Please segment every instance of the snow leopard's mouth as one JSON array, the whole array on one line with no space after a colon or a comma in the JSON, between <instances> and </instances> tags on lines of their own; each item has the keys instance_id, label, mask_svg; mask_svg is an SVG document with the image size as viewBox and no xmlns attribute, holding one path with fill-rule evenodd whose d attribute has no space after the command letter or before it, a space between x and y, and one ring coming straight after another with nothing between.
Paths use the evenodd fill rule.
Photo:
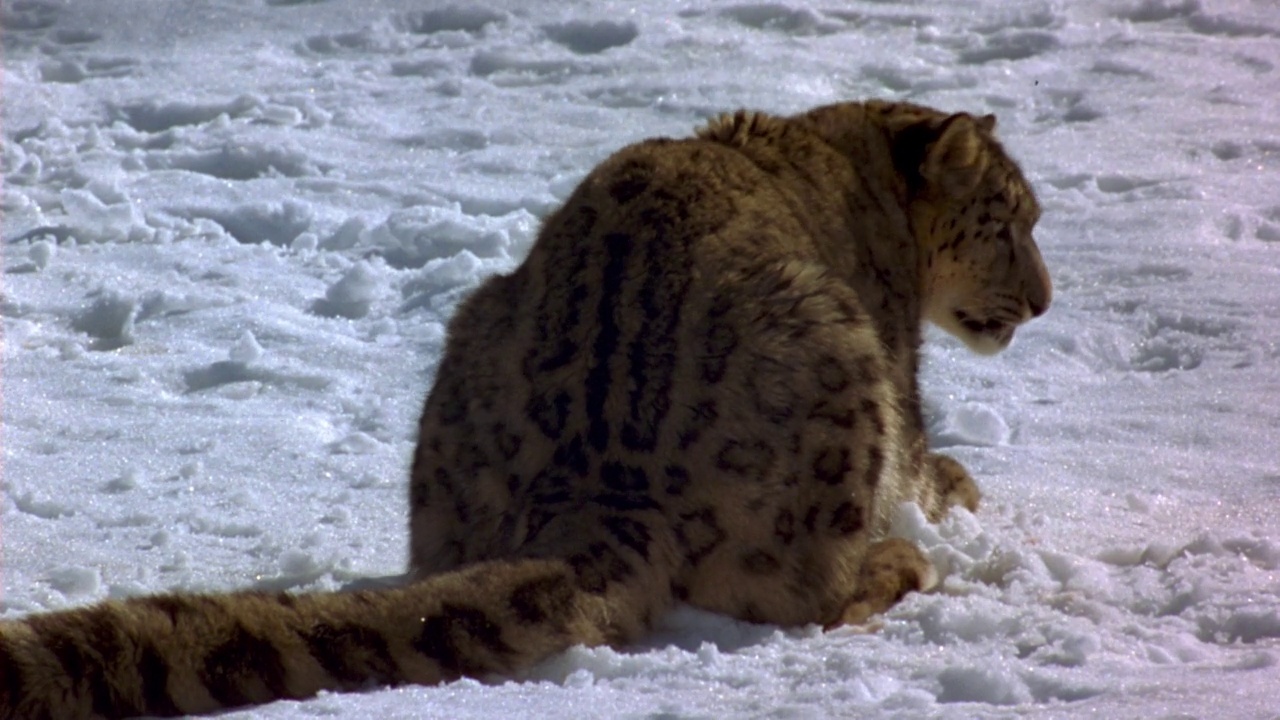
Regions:
<instances>
[{"instance_id":1,"label":"snow leopard's mouth","mask_svg":"<svg viewBox=\"0 0 1280 720\"><path fill-rule=\"evenodd\" d=\"M971 336L964 341L973 349L983 354L992 354L1000 351L1007 347L1011 342L1018 323L1006 321L994 318L980 318L973 316L962 310L955 310L953 314L960 327Z\"/></svg>"},{"instance_id":2,"label":"snow leopard's mouth","mask_svg":"<svg viewBox=\"0 0 1280 720\"><path fill-rule=\"evenodd\" d=\"M995 319L978 319L961 310L955 310L954 314L957 320L963 328L975 334L991 336L999 336L1011 331L1014 326L1010 323Z\"/></svg>"}]
</instances>

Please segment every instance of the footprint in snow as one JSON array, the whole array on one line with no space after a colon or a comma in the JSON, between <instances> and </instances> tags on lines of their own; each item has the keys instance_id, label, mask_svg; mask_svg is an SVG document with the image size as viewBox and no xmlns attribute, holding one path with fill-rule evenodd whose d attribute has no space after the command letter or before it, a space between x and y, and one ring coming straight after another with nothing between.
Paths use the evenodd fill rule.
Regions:
<instances>
[{"instance_id":1,"label":"footprint in snow","mask_svg":"<svg viewBox=\"0 0 1280 720\"><path fill-rule=\"evenodd\" d=\"M601 21L597 22L571 21L563 23L544 26L543 30L551 40L579 54L593 54L600 53L612 48L624 46L630 43L638 37L640 31L633 22L619 22Z\"/></svg>"},{"instance_id":2,"label":"footprint in snow","mask_svg":"<svg viewBox=\"0 0 1280 720\"><path fill-rule=\"evenodd\" d=\"M53 32L51 39L53 42L60 45L77 46L84 45L96 42L102 38L102 34L96 31L84 29L60 29Z\"/></svg>"},{"instance_id":3,"label":"footprint in snow","mask_svg":"<svg viewBox=\"0 0 1280 720\"><path fill-rule=\"evenodd\" d=\"M180 127L200 125L210 122L223 115L233 118L240 117L261 106L263 102L250 95L243 95L224 101L206 102L149 100L111 107L113 119L121 120L138 132L157 133Z\"/></svg>"},{"instance_id":4,"label":"footprint in snow","mask_svg":"<svg viewBox=\"0 0 1280 720\"><path fill-rule=\"evenodd\" d=\"M1041 55L1056 49L1061 45L1055 33L1037 30L1006 30L985 38L981 46L961 52L958 59L963 64L975 65L1000 60L1017 61Z\"/></svg>"},{"instance_id":5,"label":"footprint in snow","mask_svg":"<svg viewBox=\"0 0 1280 720\"><path fill-rule=\"evenodd\" d=\"M91 58L83 59L63 58L42 63L39 68L41 79L46 82L73 84L93 79L125 77L134 74L139 65L138 61L128 58Z\"/></svg>"},{"instance_id":6,"label":"footprint in snow","mask_svg":"<svg viewBox=\"0 0 1280 720\"><path fill-rule=\"evenodd\" d=\"M263 143L229 142L220 147L206 150L164 150L147 152L143 157L143 162L148 170L184 170L222 180L249 180L263 177L280 176L292 178L320 175L322 171L303 151Z\"/></svg>"},{"instance_id":7,"label":"footprint in snow","mask_svg":"<svg viewBox=\"0 0 1280 720\"><path fill-rule=\"evenodd\" d=\"M61 12L61 4L44 0L16 0L5 7L4 20L4 29L9 32L43 30L52 27L56 22Z\"/></svg>"},{"instance_id":8,"label":"footprint in snow","mask_svg":"<svg viewBox=\"0 0 1280 720\"><path fill-rule=\"evenodd\" d=\"M475 5L452 5L442 8L405 14L400 19L400 25L410 33L423 35L450 31L476 33L491 24L503 21L507 17L498 11Z\"/></svg>"},{"instance_id":9,"label":"footprint in snow","mask_svg":"<svg viewBox=\"0 0 1280 720\"><path fill-rule=\"evenodd\" d=\"M792 35L806 36L811 35L825 35L838 32L846 27L843 23L832 19L821 13L807 8L793 8L782 4L768 3L737 5L721 10L718 14L748 28L756 30L780 32Z\"/></svg>"}]
</instances>

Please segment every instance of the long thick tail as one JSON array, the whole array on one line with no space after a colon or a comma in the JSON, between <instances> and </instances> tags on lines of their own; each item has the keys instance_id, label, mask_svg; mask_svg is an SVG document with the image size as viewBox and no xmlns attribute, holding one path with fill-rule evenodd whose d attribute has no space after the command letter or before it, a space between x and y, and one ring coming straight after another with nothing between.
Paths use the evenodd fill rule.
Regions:
<instances>
[{"instance_id":1,"label":"long thick tail","mask_svg":"<svg viewBox=\"0 0 1280 720\"><path fill-rule=\"evenodd\" d=\"M627 641L644 628L619 618L648 618L669 600L667 582L655 587L643 574L618 579L600 575L603 569L627 559L606 547L601 557L575 563L575 558L496 561L425 579L407 587L333 594L295 595L248 592L223 595L167 595L131 599L0 623L0 720L63 720L194 714L288 698L306 698L322 690L349 690L406 683L433 684L464 676L511 673L576 644L594 645Z\"/></svg>"}]
</instances>

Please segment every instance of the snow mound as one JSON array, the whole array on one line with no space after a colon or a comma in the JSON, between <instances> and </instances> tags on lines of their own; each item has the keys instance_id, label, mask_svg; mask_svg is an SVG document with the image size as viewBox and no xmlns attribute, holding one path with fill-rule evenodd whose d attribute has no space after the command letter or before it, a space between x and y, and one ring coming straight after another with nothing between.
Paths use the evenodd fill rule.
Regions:
<instances>
[{"instance_id":1,"label":"snow mound","mask_svg":"<svg viewBox=\"0 0 1280 720\"><path fill-rule=\"evenodd\" d=\"M1010 440L1011 430L1001 413L995 408L987 404L976 402L969 402L948 410L939 423L933 428L931 433L936 447L946 447L962 445L985 447L1004 445Z\"/></svg>"},{"instance_id":2,"label":"snow mound","mask_svg":"<svg viewBox=\"0 0 1280 720\"><path fill-rule=\"evenodd\" d=\"M382 285L380 278L367 262L359 262L347 271L341 278L327 289L324 298L316 301L312 311L324 316L358 319L366 316L380 293Z\"/></svg>"},{"instance_id":3,"label":"snow mound","mask_svg":"<svg viewBox=\"0 0 1280 720\"><path fill-rule=\"evenodd\" d=\"M114 290L103 290L92 294L87 298L84 305L72 315L72 326L75 330L85 333L95 340L95 348L100 349L116 349L133 342L135 318L138 310L138 304L136 300Z\"/></svg>"}]
</instances>

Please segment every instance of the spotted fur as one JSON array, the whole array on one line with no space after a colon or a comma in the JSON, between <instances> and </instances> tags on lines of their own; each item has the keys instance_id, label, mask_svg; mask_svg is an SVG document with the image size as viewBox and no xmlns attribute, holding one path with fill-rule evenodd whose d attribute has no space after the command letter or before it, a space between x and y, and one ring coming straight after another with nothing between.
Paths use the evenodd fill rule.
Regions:
<instances>
[{"instance_id":1,"label":"spotted fur","mask_svg":"<svg viewBox=\"0 0 1280 720\"><path fill-rule=\"evenodd\" d=\"M678 601L747 620L785 625L861 623L934 580L932 568L913 543L885 537L896 505L914 501L935 521L953 504L976 509L979 491L960 463L927 451L919 408L917 357L923 319L930 319L983 353L1003 349L1019 324L1046 311L1051 285L1031 235L1040 211L1028 183L992 135L995 119L874 101L827 106L790 118L742 112L714 120L689 140L654 139L625 148L599 165L545 224L528 258L514 272L487 280L459 309L421 420L410 480L411 582L401 588L328 594L169 595L120 601L0 623L0 718L76 718L199 713L334 690L513 673L572 645L624 644L640 636Z\"/></svg>"}]
</instances>

